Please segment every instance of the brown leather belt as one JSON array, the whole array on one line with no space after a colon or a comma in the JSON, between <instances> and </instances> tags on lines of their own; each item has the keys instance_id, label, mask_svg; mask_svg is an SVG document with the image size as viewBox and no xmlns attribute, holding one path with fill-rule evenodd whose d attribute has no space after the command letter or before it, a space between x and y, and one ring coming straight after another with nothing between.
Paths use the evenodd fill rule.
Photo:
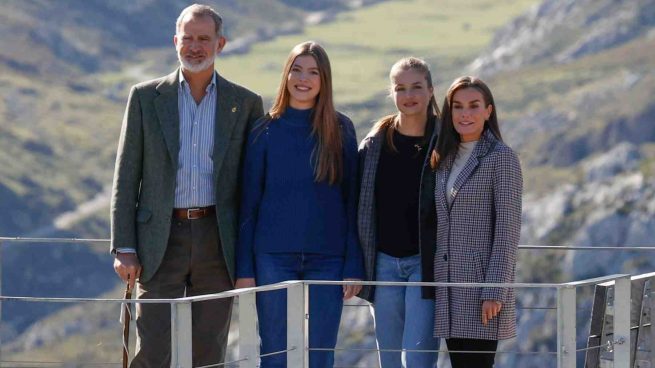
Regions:
<instances>
[{"instance_id":1,"label":"brown leather belt","mask_svg":"<svg viewBox=\"0 0 655 368\"><path fill-rule=\"evenodd\" d=\"M173 216L178 219L191 220L198 219L206 217L215 213L215 206L207 206L209 207L187 208L173 208Z\"/></svg>"}]
</instances>

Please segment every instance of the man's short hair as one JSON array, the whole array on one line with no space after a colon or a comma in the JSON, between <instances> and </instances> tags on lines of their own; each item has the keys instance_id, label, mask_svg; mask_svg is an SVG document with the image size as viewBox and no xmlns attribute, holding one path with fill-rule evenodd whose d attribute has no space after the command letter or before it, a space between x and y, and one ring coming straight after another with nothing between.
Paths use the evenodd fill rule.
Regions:
<instances>
[{"instance_id":1,"label":"man's short hair","mask_svg":"<svg viewBox=\"0 0 655 368\"><path fill-rule=\"evenodd\" d=\"M177 19L176 24L176 34L179 30L182 22L185 17L190 14L193 18L198 17L207 16L211 17L214 22L217 37L222 37L222 18L218 12L210 6L202 4L193 4L183 9Z\"/></svg>"}]
</instances>

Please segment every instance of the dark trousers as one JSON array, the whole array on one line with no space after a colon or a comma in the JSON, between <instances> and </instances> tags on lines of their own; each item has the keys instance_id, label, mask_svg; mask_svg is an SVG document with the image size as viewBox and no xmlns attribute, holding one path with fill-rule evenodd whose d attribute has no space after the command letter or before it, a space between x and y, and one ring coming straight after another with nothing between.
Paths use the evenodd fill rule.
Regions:
<instances>
[{"instance_id":1,"label":"dark trousers","mask_svg":"<svg viewBox=\"0 0 655 368\"><path fill-rule=\"evenodd\" d=\"M232 288L221 247L215 215L199 219L191 220L172 219L169 240L164 258L159 268L151 280L137 284L137 299L175 298L222 292ZM231 298L192 303L192 350L194 367L224 362L232 305ZM170 304L137 304L137 342L136 353L130 367L134 368L151 367L170 367L171 349Z\"/></svg>"},{"instance_id":2,"label":"dark trousers","mask_svg":"<svg viewBox=\"0 0 655 368\"><path fill-rule=\"evenodd\" d=\"M495 354L497 348L498 342L497 340L465 339L452 338L454 339L446 339L448 350L453 351L487 351L492 352L487 354L483 353L449 353L452 368L492 368L494 364Z\"/></svg>"},{"instance_id":3,"label":"dark trousers","mask_svg":"<svg viewBox=\"0 0 655 368\"><path fill-rule=\"evenodd\" d=\"M315 254L289 253L259 254L255 255L256 273L256 282L259 286L291 280L342 280L344 257ZM333 349L336 344L343 304L343 295L342 286L311 285L309 289L309 347ZM275 291L261 292L257 294L257 306L261 344L261 354L272 353L287 350L287 307L286 290ZM334 351L309 351L309 368L332 368L334 364ZM261 358L261 368L287 368L286 352Z\"/></svg>"}]
</instances>

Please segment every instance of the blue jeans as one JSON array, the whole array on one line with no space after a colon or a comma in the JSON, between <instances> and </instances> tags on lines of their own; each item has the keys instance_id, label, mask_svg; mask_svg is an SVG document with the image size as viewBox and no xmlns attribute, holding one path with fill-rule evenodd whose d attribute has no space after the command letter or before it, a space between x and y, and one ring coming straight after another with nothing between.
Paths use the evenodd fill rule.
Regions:
<instances>
[{"instance_id":1,"label":"blue jeans","mask_svg":"<svg viewBox=\"0 0 655 368\"><path fill-rule=\"evenodd\" d=\"M278 253L276 254L256 254L255 261L256 285L261 286L291 280L343 280L344 257L315 254L289 253ZM343 304L343 292L341 286L312 285L309 289L309 348L334 348L336 344ZM287 314L286 290L257 293L257 308L259 320L259 330L261 341L261 354L286 350L287 334L286 328ZM334 351L309 351L309 364L311 368L332 368L334 363ZM287 368L286 352L261 358L261 368Z\"/></svg>"},{"instance_id":2,"label":"blue jeans","mask_svg":"<svg viewBox=\"0 0 655 368\"><path fill-rule=\"evenodd\" d=\"M421 298L421 287L413 286L379 286L375 288L374 301L374 307L375 327L378 349L387 349L438 350L439 340L433 336L434 322L434 300ZM420 255L400 258L393 257L378 251L376 263L376 281L421 282L421 272ZM435 352L404 352L380 352L380 368L417 367L435 367L439 354Z\"/></svg>"}]
</instances>

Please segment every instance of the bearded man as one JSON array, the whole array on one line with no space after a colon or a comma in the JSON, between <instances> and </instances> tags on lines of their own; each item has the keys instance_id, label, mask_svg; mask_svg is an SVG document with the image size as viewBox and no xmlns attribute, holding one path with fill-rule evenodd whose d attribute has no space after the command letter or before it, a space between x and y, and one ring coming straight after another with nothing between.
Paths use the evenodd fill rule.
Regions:
<instances>
[{"instance_id":1,"label":"bearded man","mask_svg":"<svg viewBox=\"0 0 655 368\"><path fill-rule=\"evenodd\" d=\"M116 161L111 204L111 252L115 255L114 268L121 279L132 287L136 283L138 299L174 298L221 292L234 288L234 250L237 233L240 169L245 140L253 122L263 115L262 100L258 95L225 79L215 71L214 60L225 46L220 15L210 6L195 4L184 9L178 17L173 40L181 66L168 76L138 84L131 89L122 125ZM193 367L224 363L232 304L231 298L192 303L192 327ZM137 304L137 348L131 367L162 367L170 365L171 349L170 304Z\"/></svg>"}]
</instances>

